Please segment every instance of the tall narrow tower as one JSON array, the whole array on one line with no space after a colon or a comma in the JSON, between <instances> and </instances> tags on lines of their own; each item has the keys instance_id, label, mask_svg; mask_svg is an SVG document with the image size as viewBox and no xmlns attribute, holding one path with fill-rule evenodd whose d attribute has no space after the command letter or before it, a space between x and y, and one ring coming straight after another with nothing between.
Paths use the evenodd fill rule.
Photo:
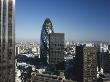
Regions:
<instances>
[{"instance_id":1,"label":"tall narrow tower","mask_svg":"<svg viewBox=\"0 0 110 82\"><path fill-rule=\"evenodd\" d=\"M64 33L50 33L49 36L49 64L53 65L53 67L54 65L56 69L59 70L64 70L64 64L63 66L64 56Z\"/></svg>"},{"instance_id":2,"label":"tall narrow tower","mask_svg":"<svg viewBox=\"0 0 110 82\"><path fill-rule=\"evenodd\" d=\"M74 60L75 61L74 64L74 68L76 69L74 69L76 77L77 82L97 82L97 54L98 50L97 47L93 46L88 47L90 46L77 46L76 49L76 56Z\"/></svg>"},{"instance_id":3,"label":"tall narrow tower","mask_svg":"<svg viewBox=\"0 0 110 82\"><path fill-rule=\"evenodd\" d=\"M84 47L83 52L84 55L83 56L84 60L83 58L83 78L84 82L97 82L97 48L95 47Z\"/></svg>"},{"instance_id":4,"label":"tall narrow tower","mask_svg":"<svg viewBox=\"0 0 110 82\"><path fill-rule=\"evenodd\" d=\"M45 20L43 25L42 28L41 32L40 45L40 57L44 63L48 63L49 61L49 35L50 33L54 33L54 32L53 28L52 23L49 18L45 18L47 19Z\"/></svg>"},{"instance_id":5,"label":"tall narrow tower","mask_svg":"<svg viewBox=\"0 0 110 82\"><path fill-rule=\"evenodd\" d=\"M15 0L0 0L0 82L15 82Z\"/></svg>"}]
</instances>

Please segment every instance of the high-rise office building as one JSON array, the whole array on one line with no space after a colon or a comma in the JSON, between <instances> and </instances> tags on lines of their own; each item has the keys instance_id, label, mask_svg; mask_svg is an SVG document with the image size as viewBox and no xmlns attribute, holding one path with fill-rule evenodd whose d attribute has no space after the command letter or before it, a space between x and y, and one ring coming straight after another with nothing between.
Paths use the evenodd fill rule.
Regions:
<instances>
[{"instance_id":1,"label":"high-rise office building","mask_svg":"<svg viewBox=\"0 0 110 82\"><path fill-rule=\"evenodd\" d=\"M102 63L103 73L105 74L109 73L110 75L110 53L108 52L103 52L101 53L102 57Z\"/></svg>"},{"instance_id":2,"label":"high-rise office building","mask_svg":"<svg viewBox=\"0 0 110 82\"><path fill-rule=\"evenodd\" d=\"M16 55L20 54L20 48L21 47L17 46L15 51L16 53Z\"/></svg>"},{"instance_id":3,"label":"high-rise office building","mask_svg":"<svg viewBox=\"0 0 110 82\"><path fill-rule=\"evenodd\" d=\"M110 45L108 45L108 49L110 52Z\"/></svg>"},{"instance_id":4,"label":"high-rise office building","mask_svg":"<svg viewBox=\"0 0 110 82\"><path fill-rule=\"evenodd\" d=\"M15 0L0 0L0 82L15 82Z\"/></svg>"},{"instance_id":5,"label":"high-rise office building","mask_svg":"<svg viewBox=\"0 0 110 82\"><path fill-rule=\"evenodd\" d=\"M82 57L84 58L83 63L84 63L83 70L83 74L84 82L97 82L97 48L95 47L84 47L83 52L84 56Z\"/></svg>"},{"instance_id":6,"label":"high-rise office building","mask_svg":"<svg viewBox=\"0 0 110 82\"><path fill-rule=\"evenodd\" d=\"M76 49L76 56L74 60L75 62L74 66L75 70L76 74L75 72L76 76L76 80L79 82L97 82L97 48L95 47L91 47L77 46Z\"/></svg>"},{"instance_id":7,"label":"high-rise office building","mask_svg":"<svg viewBox=\"0 0 110 82\"><path fill-rule=\"evenodd\" d=\"M76 52L75 50L76 54L76 55L74 59L74 69L73 69L75 77L75 80L77 80L77 82L83 82L83 46L76 46Z\"/></svg>"},{"instance_id":8,"label":"high-rise office building","mask_svg":"<svg viewBox=\"0 0 110 82\"><path fill-rule=\"evenodd\" d=\"M100 46L97 46L97 64L98 70L96 71L100 72L102 67L102 56L100 50Z\"/></svg>"},{"instance_id":9,"label":"high-rise office building","mask_svg":"<svg viewBox=\"0 0 110 82\"><path fill-rule=\"evenodd\" d=\"M45 63L49 63L49 50L48 52L49 48L49 35L50 33L54 33L53 27L52 23L49 18L45 18L47 19L45 20L43 26L42 27L40 41L40 56L41 60Z\"/></svg>"},{"instance_id":10,"label":"high-rise office building","mask_svg":"<svg viewBox=\"0 0 110 82\"><path fill-rule=\"evenodd\" d=\"M50 33L49 36L49 64L56 65L64 61L64 33ZM60 70L60 67L59 68Z\"/></svg>"}]
</instances>

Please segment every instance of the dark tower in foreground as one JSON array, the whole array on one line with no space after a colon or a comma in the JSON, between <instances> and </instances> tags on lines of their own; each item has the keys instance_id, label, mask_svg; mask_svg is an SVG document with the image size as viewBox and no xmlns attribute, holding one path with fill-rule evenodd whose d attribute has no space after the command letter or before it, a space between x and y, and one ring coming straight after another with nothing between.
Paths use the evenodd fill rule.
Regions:
<instances>
[{"instance_id":1,"label":"dark tower in foreground","mask_svg":"<svg viewBox=\"0 0 110 82\"><path fill-rule=\"evenodd\" d=\"M79 82L97 82L97 48L92 46L90 47L81 46L77 46L76 49L76 56L74 60L75 62L74 66L75 68L76 80Z\"/></svg>"},{"instance_id":2,"label":"dark tower in foreground","mask_svg":"<svg viewBox=\"0 0 110 82\"><path fill-rule=\"evenodd\" d=\"M45 20L43 25L42 28L41 32L40 45L40 56L41 60L45 63L49 63L49 35L50 33L54 33L54 32L53 28L52 23L49 18L45 18L47 19Z\"/></svg>"},{"instance_id":3,"label":"dark tower in foreground","mask_svg":"<svg viewBox=\"0 0 110 82\"><path fill-rule=\"evenodd\" d=\"M49 64L54 65L56 68L57 69L59 70L64 69L63 63L64 59L64 33L50 33L49 36Z\"/></svg>"},{"instance_id":4,"label":"dark tower in foreground","mask_svg":"<svg viewBox=\"0 0 110 82\"><path fill-rule=\"evenodd\" d=\"M0 0L0 82L15 82L15 0Z\"/></svg>"},{"instance_id":5,"label":"dark tower in foreground","mask_svg":"<svg viewBox=\"0 0 110 82\"><path fill-rule=\"evenodd\" d=\"M102 55L102 66L104 74L105 74L109 73L110 75L110 53L108 52L103 52L101 53Z\"/></svg>"},{"instance_id":6,"label":"dark tower in foreground","mask_svg":"<svg viewBox=\"0 0 110 82\"><path fill-rule=\"evenodd\" d=\"M84 82L97 82L97 48L95 47L84 47L83 52L84 56L82 57L84 58L83 61L84 66L83 67L83 74Z\"/></svg>"},{"instance_id":7,"label":"dark tower in foreground","mask_svg":"<svg viewBox=\"0 0 110 82\"><path fill-rule=\"evenodd\" d=\"M79 82L83 82L83 46L76 46L76 55L74 59L74 69L76 79L75 77L75 79Z\"/></svg>"}]
</instances>

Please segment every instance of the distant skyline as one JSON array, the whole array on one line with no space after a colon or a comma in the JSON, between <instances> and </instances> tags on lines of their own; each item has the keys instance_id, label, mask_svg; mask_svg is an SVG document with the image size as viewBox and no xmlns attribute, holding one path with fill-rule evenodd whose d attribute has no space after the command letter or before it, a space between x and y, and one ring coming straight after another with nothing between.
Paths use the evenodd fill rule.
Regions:
<instances>
[{"instance_id":1,"label":"distant skyline","mask_svg":"<svg viewBox=\"0 0 110 82\"><path fill-rule=\"evenodd\" d=\"M65 33L65 39L68 40L91 40L95 41L106 40L110 40L110 0L16 0L16 40L35 40L39 41L42 27L43 24L45 19L48 17L52 21L53 27L55 32L61 32Z\"/></svg>"}]
</instances>

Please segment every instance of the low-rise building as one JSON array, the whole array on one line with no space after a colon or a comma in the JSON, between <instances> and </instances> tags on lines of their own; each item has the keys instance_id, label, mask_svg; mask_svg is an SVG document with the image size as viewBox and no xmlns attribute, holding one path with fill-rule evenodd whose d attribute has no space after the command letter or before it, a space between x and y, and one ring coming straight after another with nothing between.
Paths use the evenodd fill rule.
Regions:
<instances>
[{"instance_id":1,"label":"low-rise building","mask_svg":"<svg viewBox=\"0 0 110 82\"><path fill-rule=\"evenodd\" d=\"M52 75L46 74L42 74L34 72L32 74L31 82L75 82L77 81L67 80L63 77L61 76Z\"/></svg>"}]
</instances>

